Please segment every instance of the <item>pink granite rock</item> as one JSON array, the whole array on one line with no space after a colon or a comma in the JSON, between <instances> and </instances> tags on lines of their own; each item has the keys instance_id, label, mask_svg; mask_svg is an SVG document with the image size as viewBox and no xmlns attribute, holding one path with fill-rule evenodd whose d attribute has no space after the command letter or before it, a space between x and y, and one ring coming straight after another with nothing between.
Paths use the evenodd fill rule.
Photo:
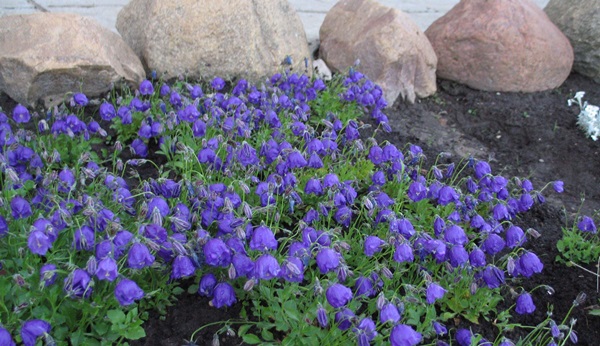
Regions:
<instances>
[{"instance_id":1,"label":"pink granite rock","mask_svg":"<svg viewBox=\"0 0 600 346\"><path fill-rule=\"evenodd\" d=\"M438 57L438 77L460 82L476 89L491 91L533 92L550 89L560 86L570 74L573 62L573 50L567 38L548 18L541 8L529 0L462 0L445 15L433 23L425 32L433 46Z\"/></svg>"},{"instance_id":2,"label":"pink granite rock","mask_svg":"<svg viewBox=\"0 0 600 346\"><path fill-rule=\"evenodd\" d=\"M424 34L414 22L405 14L398 10L381 5L372 0L341 0L328 12L320 29L320 42L319 55L333 71L344 71L355 63L356 59L360 60L359 70L382 88L386 100L390 107L399 96L413 103L416 97L426 97L436 92L436 78L435 74L437 59L434 51Z\"/></svg>"}]
</instances>

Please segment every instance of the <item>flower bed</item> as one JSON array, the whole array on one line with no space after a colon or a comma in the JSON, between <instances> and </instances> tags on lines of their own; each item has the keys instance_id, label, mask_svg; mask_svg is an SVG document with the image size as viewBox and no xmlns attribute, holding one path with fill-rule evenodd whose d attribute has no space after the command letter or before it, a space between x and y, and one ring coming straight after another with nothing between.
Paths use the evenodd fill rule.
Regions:
<instances>
[{"instance_id":1,"label":"flower bed","mask_svg":"<svg viewBox=\"0 0 600 346\"><path fill-rule=\"evenodd\" d=\"M536 254L523 248L525 241L535 241L536 231L520 224L517 217L543 201L544 188L536 190L528 179L508 178L493 174L488 162L473 160L424 168L422 148L410 144L403 148L360 136L366 126L358 119L367 112L379 124L374 133L389 130L380 88L353 70L330 83L291 73L277 74L258 87L241 80L224 92L226 84L220 77L203 86L180 81L173 84L144 81L134 94L113 95L94 108L83 94L74 94L71 103L37 115L18 105L9 116L2 117L4 214L1 243L3 274L0 278L0 290L5 298L0 318L3 326L0 336L33 345L37 339L87 345L143 338L142 324L152 309L163 311L181 289L178 282L189 277L199 283L190 289L208 298L216 309L242 302L241 319L224 323L223 332L236 332L246 343L305 343L417 345L457 341L460 346L480 343L486 337L496 344L511 345L503 335L487 336L445 325L455 317L469 320L494 319L501 330L515 328L510 314L531 314L536 308L529 292L522 290L520 282L540 272L543 266ZM529 341L562 341L575 337L572 326L547 318L528 334ZM496 310L508 290L516 296L509 310ZM552 184L557 193L563 189L560 181ZM556 335L553 325L564 329Z\"/></svg>"}]
</instances>

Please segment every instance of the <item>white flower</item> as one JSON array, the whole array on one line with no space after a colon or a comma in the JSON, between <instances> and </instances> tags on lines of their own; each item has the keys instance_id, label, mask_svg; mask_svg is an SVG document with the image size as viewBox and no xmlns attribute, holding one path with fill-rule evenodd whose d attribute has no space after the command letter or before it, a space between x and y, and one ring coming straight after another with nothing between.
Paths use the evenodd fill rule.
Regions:
<instances>
[{"instance_id":1,"label":"white flower","mask_svg":"<svg viewBox=\"0 0 600 346\"><path fill-rule=\"evenodd\" d=\"M573 104L577 104L580 109L580 113L578 116L578 123L595 142L600 135L600 107L593 105L591 105L586 102L581 102L586 92L580 91L575 94L575 96L567 101L568 106L571 106Z\"/></svg>"}]
</instances>

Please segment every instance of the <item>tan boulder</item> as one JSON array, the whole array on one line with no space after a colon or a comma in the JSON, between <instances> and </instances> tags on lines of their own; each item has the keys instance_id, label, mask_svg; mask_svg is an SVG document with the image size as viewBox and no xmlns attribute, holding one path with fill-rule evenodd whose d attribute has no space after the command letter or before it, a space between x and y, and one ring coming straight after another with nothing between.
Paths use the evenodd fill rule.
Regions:
<instances>
[{"instance_id":1,"label":"tan boulder","mask_svg":"<svg viewBox=\"0 0 600 346\"><path fill-rule=\"evenodd\" d=\"M569 1L559 0L551 0L544 10L553 23L567 36L574 50L575 57L574 61L573 70L592 78L600 84L600 0L578 0L576 4Z\"/></svg>"},{"instance_id":2,"label":"tan boulder","mask_svg":"<svg viewBox=\"0 0 600 346\"><path fill-rule=\"evenodd\" d=\"M305 31L299 17L286 0L255 0L233 1L211 0L133 0L119 12L117 20L117 29L138 55L148 71L156 71L159 77L170 79L183 75L191 79L208 79L217 76L227 79L245 78L251 81L258 81L277 72L288 66L282 63L289 55L296 70L301 71L306 70L304 59L310 57Z\"/></svg>"},{"instance_id":3,"label":"tan boulder","mask_svg":"<svg viewBox=\"0 0 600 346\"><path fill-rule=\"evenodd\" d=\"M427 97L436 92L436 68L437 60L434 50L425 36L414 21L401 11L380 4L372 0L350 0L340 1L328 12L320 29L320 42L319 55L333 71L344 71L354 64L355 60L360 60L359 70L381 87L389 107L400 96L412 103L416 97Z\"/></svg>"},{"instance_id":4,"label":"tan boulder","mask_svg":"<svg viewBox=\"0 0 600 346\"><path fill-rule=\"evenodd\" d=\"M462 0L445 15L434 22L425 32L433 46L438 57L438 77L460 82L478 90L495 91L532 92L550 89L560 86L570 73L573 62L573 50L568 40L539 7L532 0Z\"/></svg>"},{"instance_id":5,"label":"tan boulder","mask_svg":"<svg viewBox=\"0 0 600 346\"><path fill-rule=\"evenodd\" d=\"M141 62L119 35L102 26L93 19L74 14L56 13L34 13L36 14L4 16L0 22L0 90L21 104L31 106L41 99L48 105L62 102L67 92L82 92L89 96L97 96L111 89L113 85L126 82L133 86L138 84L145 76Z\"/></svg>"}]
</instances>

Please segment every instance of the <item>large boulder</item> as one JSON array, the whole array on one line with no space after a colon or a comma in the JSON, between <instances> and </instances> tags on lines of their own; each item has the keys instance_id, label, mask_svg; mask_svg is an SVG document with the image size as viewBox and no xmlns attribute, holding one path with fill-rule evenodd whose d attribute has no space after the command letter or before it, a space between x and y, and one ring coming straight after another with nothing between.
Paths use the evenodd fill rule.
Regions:
<instances>
[{"instance_id":1,"label":"large boulder","mask_svg":"<svg viewBox=\"0 0 600 346\"><path fill-rule=\"evenodd\" d=\"M67 92L82 92L89 96L98 96L122 82L126 82L132 86L137 85L145 76L142 64L135 54L119 35L102 26L93 19L74 14L50 13L34 13L36 14L4 16L0 22L0 90L22 105L33 106L41 99L48 105L62 102Z\"/></svg>"},{"instance_id":2,"label":"large boulder","mask_svg":"<svg viewBox=\"0 0 600 346\"><path fill-rule=\"evenodd\" d=\"M570 73L573 62L573 50L568 40L539 7L532 0L462 0L445 15L434 22L425 32L433 46L438 57L437 73L439 77L459 82L476 89L490 91L532 92L555 88L563 83Z\"/></svg>"},{"instance_id":3,"label":"large boulder","mask_svg":"<svg viewBox=\"0 0 600 346\"><path fill-rule=\"evenodd\" d=\"M156 71L159 77L170 79L183 75L191 79L209 79L218 75L226 79L241 78L257 81L289 67L290 60L297 71L310 70L311 66L306 67L304 59L310 57L305 31L299 17L286 0L255 0L233 1L211 0L133 0L119 12L117 20L117 29L137 54L148 71Z\"/></svg>"},{"instance_id":4,"label":"large boulder","mask_svg":"<svg viewBox=\"0 0 600 346\"><path fill-rule=\"evenodd\" d=\"M600 0L579 0L574 3L569 1L559 0L551 0L544 10L553 23L567 36L573 46L575 57L573 68L575 71L592 78L600 84Z\"/></svg>"},{"instance_id":5,"label":"large boulder","mask_svg":"<svg viewBox=\"0 0 600 346\"><path fill-rule=\"evenodd\" d=\"M436 70L437 58L431 45L416 23L399 10L381 5L372 0L345 0L339 2L328 12L320 29L320 41L319 56L335 71L343 71L353 65L356 60L360 60L359 70L376 83L381 86L386 100L390 106L400 96L412 103L416 97L427 97L436 92Z\"/></svg>"}]
</instances>

